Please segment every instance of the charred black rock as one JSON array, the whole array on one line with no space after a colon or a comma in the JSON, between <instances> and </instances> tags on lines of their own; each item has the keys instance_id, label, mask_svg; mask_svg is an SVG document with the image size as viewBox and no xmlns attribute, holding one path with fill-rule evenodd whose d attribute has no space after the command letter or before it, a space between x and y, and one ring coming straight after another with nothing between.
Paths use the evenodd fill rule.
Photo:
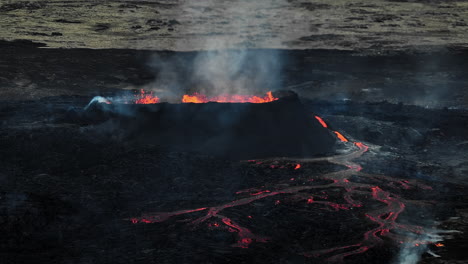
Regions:
<instances>
[{"instance_id":1,"label":"charred black rock","mask_svg":"<svg viewBox=\"0 0 468 264\"><path fill-rule=\"evenodd\" d=\"M162 103L149 105L127 104L113 104L97 103L90 106L84 114L86 120L102 124L107 121L108 126L103 125L98 126L108 131L125 131L125 138L133 138L141 143L158 144L179 150L192 151L238 159L244 159L281 156L306 157L327 154L333 152L336 139L330 132L319 124L312 115L308 115L296 94L289 92L280 92L281 99L273 102L260 104L242 103L217 103L213 102L200 104L187 103L183 104L176 104Z\"/></svg>"}]
</instances>

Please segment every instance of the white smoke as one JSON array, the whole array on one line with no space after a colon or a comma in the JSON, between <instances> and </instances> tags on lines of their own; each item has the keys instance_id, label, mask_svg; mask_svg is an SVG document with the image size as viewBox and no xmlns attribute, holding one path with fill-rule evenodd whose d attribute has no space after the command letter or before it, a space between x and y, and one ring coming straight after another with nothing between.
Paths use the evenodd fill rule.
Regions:
<instances>
[{"instance_id":1,"label":"white smoke","mask_svg":"<svg viewBox=\"0 0 468 264\"><path fill-rule=\"evenodd\" d=\"M223 34L203 37L202 43L197 42L197 47L203 47L192 59L184 59L180 56L174 55L169 58L156 55L152 57L149 65L156 72L157 78L149 88L161 97L170 98L166 101L173 101L182 94L198 92L209 95L234 94L251 94L262 95L268 91L278 89L281 85L281 57L278 51L270 50L250 50L256 46L256 40L252 32L254 27L258 32L258 12L254 12L252 5L258 7L259 3L243 0L236 0L232 1L211 1L211 7L218 10L216 14L223 17L223 25L203 24L203 27L212 27L209 31L216 32L218 27L222 27ZM186 24L180 30L185 34L193 34L195 39L200 30L201 24L195 22ZM181 16L191 13L198 5L191 1L184 1L180 3ZM175 40L174 46L176 50L183 50L187 44L185 40ZM274 10L270 10L266 23L276 23L268 20L275 18ZM267 10L273 2L265 1L260 4ZM276 0L280 2L284 5L290 5L286 0ZM186 20L186 17L180 18Z\"/></svg>"},{"instance_id":2,"label":"white smoke","mask_svg":"<svg viewBox=\"0 0 468 264\"><path fill-rule=\"evenodd\" d=\"M418 247L413 246L403 247L400 251L397 262L394 264L417 264L419 261L423 253L426 251L427 247L426 245L422 245Z\"/></svg>"},{"instance_id":3,"label":"white smoke","mask_svg":"<svg viewBox=\"0 0 468 264\"><path fill-rule=\"evenodd\" d=\"M191 77L191 82L195 87L190 88L196 91L207 94L212 94L216 95L223 94L239 94L264 93L271 90L276 90L281 86L279 77L281 69L280 63L281 59L275 51L264 51L250 52L244 49L240 50L219 50L200 53L195 59L193 67L194 70Z\"/></svg>"},{"instance_id":4,"label":"white smoke","mask_svg":"<svg viewBox=\"0 0 468 264\"><path fill-rule=\"evenodd\" d=\"M460 233L456 230L431 230L425 232L425 233L412 238L405 242L400 250L396 260L395 260L394 264L416 264L420 261L423 254L427 253L435 257L441 257L429 249L428 245L438 243L436 242L441 242L445 239L450 238L452 233Z\"/></svg>"},{"instance_id":5,"label":"white smoke","mask_svg":"<svg viewBox=\"0 0 468 264\"><path fill-rule=\"evenodd\" d=\"M111 99L100 96L95 96L88 104L84 109L85 110L86 110L92 105L95 103L104 103L109 104L111 103Z\"/></svg>"}]
</instances>

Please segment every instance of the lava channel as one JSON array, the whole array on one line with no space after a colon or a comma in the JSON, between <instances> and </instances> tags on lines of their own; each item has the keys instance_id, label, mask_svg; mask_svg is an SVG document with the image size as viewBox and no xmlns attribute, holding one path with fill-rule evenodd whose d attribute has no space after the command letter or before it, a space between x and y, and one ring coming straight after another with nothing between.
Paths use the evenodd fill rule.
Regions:
<instances>
[{"instance_id":1,"label":"lava channel","mask_svg":"<svg viewBox=\"0 0 468 264\"><path fill-rule=\"evenodd\" d=\"M344 166L345 169L321 175L320 179L328 180L327 183L310 185L288 186L283 183L279 183L268 189L254 188L239 191L235 194L240 197L229 202L215 206L190 209L168 212L158 212L145 214L140 217L136 217L129 219L133 223L158 223L170 220L173 216L184 215L189 215L195 212L204 212L203 216L191 220L189 225L202 227L210 219L216 219L232 232L237 233L237 240L232 246L243 248L248 248L251 243L265 243L270 241L267 236L254 234L247 227L243 227L227 216L220 214L225 209L246 205L259 200L280 195L291 195L294 201L329 208L331 212L336 212L365 206L363 201L373 200L379 203L381 207L366 212L366 219L378 225L376 227L366 231L359 242L331 248L321 249L314 249L301 253L307 257L324 257L330 261L340 261L349 256L363 253L370 249L383 243L383 236L398 244L402 241L411 241L418 245L429 242L414 239L420 234L432 232L420 226L401 224L397 222L398 217L405 209L405 203L410 203L390 190L396 190L419 189L428 190L432 188L413 180L402 180L384 175L370 174L362 172L362 167L353 160L361 157L369 150L368 146L361 142L351 142L341 134L335 133L340 140L347 144L353 144L355 149L350 153L328 157L293 159L283 158L247 161L253 166L266 166L270 168L270 164L276 164L280 160L292 163L288 167L299 169L304 165L323 161ZM337 203L329 201L324 201L322 196L316 193L329 188L340 188L344 190L343 197L343 203ZM352 177L358 177L369 180L375 184L350 181ZM323 127L328 128L327 124L318 116L314 117ZM318 177L307 176L304 182L310 182ZM281 202L278 198L274 204L278 204ZM213 226L209 222L206 226Z\"/></svg>"}]
</instances>

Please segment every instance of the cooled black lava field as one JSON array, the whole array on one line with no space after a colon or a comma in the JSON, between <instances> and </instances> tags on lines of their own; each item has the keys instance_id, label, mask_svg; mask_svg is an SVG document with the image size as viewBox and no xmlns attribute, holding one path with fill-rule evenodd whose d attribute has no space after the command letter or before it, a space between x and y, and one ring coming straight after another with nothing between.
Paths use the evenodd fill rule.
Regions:
<instances>
[{"instance_id":1,"label":"cooled black lava field","mask_svg":"<svg viewBox=\"0 0 468 264\"><path fill-rule=\"evenodd\" d=\"M257 84L273 85L272 99L261 104L214 102L198 104L180 102L183 93L195 93L210 81L191 78L197 69L190 68L200 55L195 52L162 52L129 50L41 49L24 42L2 42L0 81L0 216L0 259L5 263L390 263L467 263L468 208L466 176L468 172L468 112L466 108L466 85L467 53L463 50L447 50L437 53L399 52L377 55L340 51L306 50L247 50L241 73ZM180 95L154 86L167 77L169 65L146 65L150 56L185 65L176 69ZM258 77L259 58L273 55L285 62L279 75L263 72L262 80ZM135 104L143 89L169 100L153 104ZM439 76L438 81L427 86L427 76ZM264 95L268 89L252 89L252 94ZM120 97L131 100L117 102Z\"/></svg>"},{"instance_id":2,"label":"cooled black lava field","mask_svg":"<svg viewBox=\"0 0 468 264\"><path fill-rule=\"evenodd\" d=\"M346 263L386 263L399 257L403 249L412 251L427 247L441 258L424 253L422 263L458 263L467 257L463 249L468 244L463 235L449 230L466 231L466 186L462 177L457 177L457 171L466 171L466 167L454 167L439 161L447 153L466 150L467 112L457 110L434 110L383 103L330 102L302 100L313 121L315 115L321 116L329 128L341 132L350 142L339 142L334 156L305 158L274 157L254 160L233 160L193 152L173 151L170 147L151 144L124 134L121 127L103 132L102 125L69 119L70 111L82 111L91 98L63 96L34 101L3 102L0 111L3 120L0 132L1 178L1 254L6 263L250 263L318 263L344 259Z\"/></svg>"}]
</instances>

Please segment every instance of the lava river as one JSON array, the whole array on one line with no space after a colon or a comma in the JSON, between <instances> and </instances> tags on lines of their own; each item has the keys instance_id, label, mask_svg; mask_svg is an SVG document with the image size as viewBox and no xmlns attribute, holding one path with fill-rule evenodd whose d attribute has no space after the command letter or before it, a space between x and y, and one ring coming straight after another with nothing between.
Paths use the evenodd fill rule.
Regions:
<instances>
[{"instance_id":1,"label":"lava river","mask_svg":"<svg viewBox=\"0 0 468 264\"><path fill-rule=\"evenodd\" d=\"M380 205L379 208L370 210L365 213L367 221L373 222L376 227L366 231L359 242L330 248L305 250L301 255L313 258L317 257L325 258L329 261L340 261L348 256L363 253L372 248L382 244L384 237L400 246L416 246L423 244L435 243L434 240L420 240L420 234L430 234L434 230L427 230L421 226L401 224L397 222L398 217L405 209L405 204L413 202L404 199L391 190L416 189L428 190L432 188L413 180L403 180L384 175L369 174L362 171L362 167L355 160L368 153L369 147L361 142L353 142L336 131L332 131L345 145L349 145L351 150L344 154L328 157L295 159L281 158L245 161L253 166L267 165L274 169L278 161L287 162L289 169L302 170L304 165L320 162L327 162L343 166L342 170L324 174L318 178L327 180L326 184L305 184L314 180L317 176L304 179L304 185L296 186L287 186L279 183L268 189L249 189L236 192L238 198L226 203L215 206L176 210L178 211L149 213L129 219L133 224L144 223L159 223L172 220L171 218L180 215L188 215L197 212L203 212L203 216L191 219L189 226L203 228L224 226L231 232L236 233L237 240L233 245L234 247L247 248L253 243L266 243L270 241L267 234L254 234L250 229L235 222L227 215L222 212L228 208L243 206L265 198L281 195L291 196L295 202L301 202L329 209L333 212L363 207L369 198ZM320 196L319 192L331 188L338 188L343 190L343 203L327 201ZM351 177L357 177L368 180L374 184L352 181ZM326 128L329 128L323 119L317 116L315 118Z\"/></svg>"}]
</instances>

